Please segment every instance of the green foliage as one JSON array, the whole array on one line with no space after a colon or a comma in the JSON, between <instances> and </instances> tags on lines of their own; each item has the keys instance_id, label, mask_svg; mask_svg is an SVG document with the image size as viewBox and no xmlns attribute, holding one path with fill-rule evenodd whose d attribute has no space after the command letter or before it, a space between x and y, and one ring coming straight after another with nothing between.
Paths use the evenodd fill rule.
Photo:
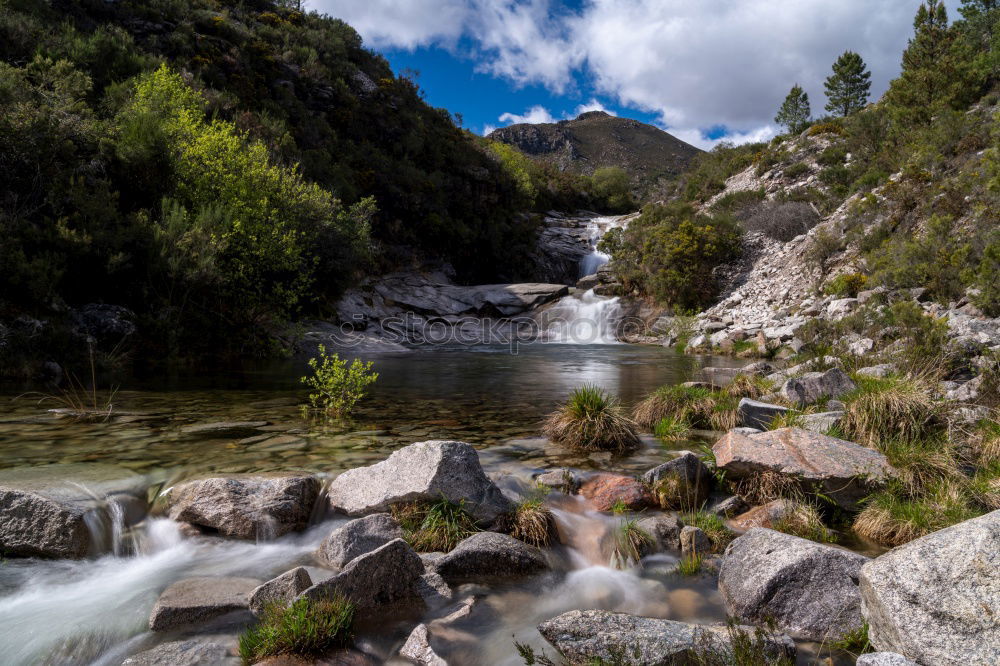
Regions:
<instances>
[{"instance_id":1,"label":"green foliage","mask_svg":"<svg viewBox=\"0 0 1000 666\"><path fill-rule=\"evenodd\" d=\"M794 180L810 172L810 168L806 163L799 162L786 167L782 172L784 177Z\"/></svg>"},{"instance_id":2,"label":"green foliage","mask_svg":"<svg viewBox=\"0 0 1000 666\"><path fill-rule=\"evenodd\" d=\"M688 512L679 515L685 525L697 527L703 530L709 537L712 542L715 552L721 552L736 536L734 532L727 527L723 518L716 514L708 511L701 510Z\"/></svg>"},{"instance_id":3,"label":"green foliage","mask_svg":"<svg viewBox=\"0 0 1000 666\"><path fill-rule=\"evenodd\" d=\"M624 569L637 565L646 551L655 543L652 536L637 525L637 519L622 520L613 533L613 542L610 563L613 568Z\"/></svg>"},{"instance_id":4,"label":"green foliage","mask_svg":"<svg viewBox=\"0 0 1000 666\"><path fill-rule=\"evenodd\" d=\"M841 297L855 297L865 286L868 280L866 275L859 273L845 273L837 276L826 285L824 289L825 293Z\"/></svg>"},{"instance_id":5,"label":"green foliage","mask_svg":"<svg viewBox=\"0 0 1000 666\"><path fill-rule=\"evenodd\" d=\"M962 484L951 481L940 481L916 495L906 491L900 484L890 484L890 488L868 498L864 508L854 521L853 527L856 532L866 538L887 546L898 546L930 533L981 515L985 512L974 505Z\"/></svg>"},{"instance_id":6,"label":"green foliage","mask_svg":"<svg viewBox=\"0 0 1000 666\"><path fill-rule=\"evenodd\" d=\"M753 165L757 156L767 147L764 143L746 144L738 146L722 141L710 151L698 154L693 160L688 170L679 177L678 190L682 199L686 201L704 201L724 189L726 179Z\"/></svg>"},{"instance_id":7,"label":"green foliage","mask_svg":"<svg viewBox=\"0 0 1000 666\"><path fill-rule=\"evenodd\" d=\"M355 359L349 365L346 359L342 361L337 353L327 354L325 346L321 344L318 348L319 358L312 357L307 363L314 373L310 376L303 376L300 381L312 390L309 397L312 407L333 416L340 417L349 416L355 406L365 395L366 387L378 379L378 373L372 372L373 361L363 362L359 359Z\"/></svg>"},{"instance_id":8,"label":"green foliage","mask_svg":"<svg viewBox=\"0 0 1000 666\"><path fill-rule=\"evenodd\" d=\"M270 603L265 609L258 623L241 634L239 641L240 655L245 665L253 664L270 657L282 655L293 655L305 657L319 657L337 648L346 647L349 643L355 608L353 604L344 598L336 594L328 598L317 600L303 598L286 605L280 602Z\"/></svg>"},{"instance_id":9,"label":"green foliage","mask_svg":"<svg viewBox=\"0 0 1000 666\"><path fill-rule=\"evenodd\" d=\"M543 432L554 441L582 450L610 450L620 452L636 448L639 444L635 423L625 415L617 399L599 387L592 385L585 385L573 391L567 403L551 414L544 424Z\"/></svg>"},{"instance_id":10,"label":"green foliage","mask_svg":"<svg viewBox=\"0 0 1000 666\"><path fill-rule=\"evenodd\" d=\"M679 419L672 416L665 416L655 425L654 434L658 437L665 440L674 440L683 438L691 431L691 426L684 418Z\"/></svg>"},{"instance_id":11,"label":"green foliage","mask_svg":"<svg viewBox=\"0 0 1000 666\"><path fill-rule=\"evenodd\" d=\"M871 644L869 636L869 626L866 620L857 628L848 632L835 641L830 644L831 648L846 652L856 657L866 653L874 652L875 648Z\"/></svg>"},{"instance_id":12,"label":"green foliage","mask_svg":"<svg viewBox=\"0 0 1000 666\"><path fill-rule=\"evenodd\" d=\"M833 73L826 80L824 84L828 102L825 110L844 116L848 116L864 108L867 103L871 85L871 75L860 55L848 50L841 55L833 65Z\"/></svg>"},{"instance_id":13,"label":"green foliage","mask_svg":"<svg viewBox=\"0 0 1000 666\"><path fill-rule=\"evenodd\" d=\"M703 555L696 553L689 555L685 555L681 557L677 564L676 573L682 576L687 577L696 576L702 572L703 566Z\"/></svg>"},{"instance_id":14,"label":"green foliage","mask_svg":"<svg viewBox=\"0 0 1000 666\"><path fill-rule=\"evenodd\" d=\"M713 638L708 632L702 632L699 636L691 664L695 666L792 666L796 661L770 646L780 642L777 631L772 628L755 627L751 633L730 621L727 628L728 638L728 646L720 646L717 638Z\"/></svg>"},{"instance_id":15,"label":"green foliage","mask_svg":"<svg viewBox=\"0 0 1000 666\"><path fill-rule=\"evenodd\" d=\"M401 524L406 542L418 552L450 552L464 539L480 531L471 515L465 509L463 501L457 504L442 498L434 502L419 502L393 505L390 510L394 518Z\"/></svg>"},{"instance_id":16,"label":"green foliage","mask_svg":"<svg viewBox=\"0 0 1000 666\"><path fill-rule=\"evenodd\" d=\"M796 83L792 88L775 116L775 122L784 127L793 134L798 134L807 128L810 120L811 112L808 94Z\"/></svg>"},{"instance_id":17,"label":"green foliage","mask_svg":"<svg viewBox=\"0 0 1000 666\"><path fill-rule=\"evenodd\" d=\"M636 208L632 197L630 180L627 172L620 167L603 167L596 170L592 177L593 187L596 195L606 202L611 210L623 212Z\"/></svg>"}]
</instances>

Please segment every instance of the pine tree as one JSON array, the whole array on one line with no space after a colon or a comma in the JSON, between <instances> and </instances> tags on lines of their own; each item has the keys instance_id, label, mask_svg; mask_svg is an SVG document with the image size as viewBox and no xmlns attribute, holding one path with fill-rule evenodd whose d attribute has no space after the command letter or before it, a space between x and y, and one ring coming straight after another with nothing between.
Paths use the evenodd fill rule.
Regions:
<instances>
[{"instance_id":1,"label":"pine tree","mask_svg":"<svg viewBox=\"0 0 1000 666\"><path fill-rule=\"evenodd\" d=\"M786 127L789 132L798 133L804 130L809 123L811 111L808 95L799 85L795 84L784 101L775 118L775 122Z\"/></svg>"},{"instance_id":2,"label":"pine tree","mask_svg":"<svg viewBox=\"0 0 1000 666\"><path fill-rule=\"evenodd\" d=\"M948 26L947 12L942 0L928 0L920 5L914 20L915 33L903 55L901 76L890 85L889 98L897 106L913 110L914 114L926 119L949 85L948 56L952 41Z\"/></svg>"},{"instance_id":3,"label":"pine tree","mask_svg":"<svg viewBox=\"0 0 1000 666\"><path fill-rule=\"evenodd\" d=\"M860 55L852 51L845 51L833 65L833 74L825 80L825 89L828 100L826 110L843 116L847 116L863 108L867 103L871 85L871 75Z\"/></svg>"}]
</instances>

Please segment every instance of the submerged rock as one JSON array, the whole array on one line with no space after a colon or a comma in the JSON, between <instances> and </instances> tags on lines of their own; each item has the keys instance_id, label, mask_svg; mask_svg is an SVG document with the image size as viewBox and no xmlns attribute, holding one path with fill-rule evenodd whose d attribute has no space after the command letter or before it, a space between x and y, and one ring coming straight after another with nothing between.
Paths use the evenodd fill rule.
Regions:
<instances>
[{"instance_id":1,"label":"submerged rock","mask_svg":"<svg viewBox=\"0 0 1000 666\"><path fill-rule=\"evenodd\" d=\"M417 553L402 539L396 539L370 552L356 557L337 575L329 579L315 584L300 595L312 599L322 598L334 592L338 592L354 603L361 610L368 610L394 604L405 604L422 601L420 583L425 572L424 565Z\"/></svg>"},{"instance_id":2,"label":"submerged rock","mask_svg":"<svg viewBox=\"0 0 1000 666\"><path fill-rule=\"evenodd\" d=\"M403 531L398 522L389 514L379 513L352 520L332 532L321 544L317 552L317 558L323 563L335 568L341 568L356 557L376 549L395 539L403 538Z\"/></svg>"},{"instance_id":3,"label":"submerged rock","mask_svg":"<svg viewBox=\"0 0 1000 666\"><path fill-rule=\"evenodd\" d=\"M629 509L634 510L643 509L653 503L653 499L644 484L630 477L615 474L599 473L590 477L581 485L579 493L589 501L599 511L610 511L616 503L621 502Z\"/></svg>"},{"instance_id":4,"label":"submerged rock","mask_svg":"<svg viewBox=\"0 0 1000 666\"><path fill-rule=\"evenodd\" d=\"M868 558L852 552L763 528L754 528L734 541L726 548L719 574L719 587L728 613L742 621L760 624L774 621L780 629L802 638L815 641L836 640L862 625L861 600L858 584L859 573Z\"/></svg>"},{"instance_id":5,"label":"submerged rock","mask_svg":"<svg viewBox=\"0 0 1000 666\"><path fill-rule=\"evenodd\" d=\"M713 653L728 654L732 645L732 637L735 632L744 632L753 636L756 630L752 627L705 626L599 610L573 610L539 624L538 631L572 664L587 664L602 660L615 664L624 656L630 666L663 666L692 663L700 656ZM793 658L796 651L793 641L787 635L764 636L767 655L772 659L784 657Z\"/></svg>"},{"instance_id":6,"label":"submerged rock","mask_svg":"<svg viewBox=\"0 0 1000 666\"><path fill-rule=\"evenodd\" d=\"M820 492L831 498L841 507L852 511L857 509L859 501L882 486L894 472L884 455L871 449L843 440L798 428L784 428L747 436L729 432L713 446L718 468L726 472L729 479L737 480L762 472L776 472L796 480L806 492Z\"/></svg>"},{"instance_id":7,"label":"submerged rock","mask_svg":"<svg viewBox=\"0 0 1000 666\"><path fill-rule=\"evenodd\" d=\"M284 573L252 590L249 596L249 608L256 615L260 615L268 604L274 602L290 602L313 584L311 577L306 569L301 566Z\"/></svg>"},{"instance_id":8,"label":"submerged rock","mask_svg":"<svg viewBox=\"0 0 1000 666\"><path fill-rule=\"evenodd\" d=\"M536 548L507 535L493 532L480 532L462 540L454 550L433 562L433 569L449 582L484 577L514 577L532 575L548 569L548 563L542 551Z\"/></svg>"},{"instance_id":9,"label":"submerged rock","mask_svg":"<svg viewBox=\"0 0 1000 666\"><path fill-rule=\"evenodd\" d=\"M484 473L475 449L467 443L456 441L427 441L413 444L396 451L386 460L371 466L346 471L333 480L328 491L331 506L350 515L362 515L385 510L394 504L421 500L434 502L443 498L456 503L464 502L464 508L479 521L489 523L512 508L512 504Z\"/></svg>"},{"instance_id":10,"label":"submerged rock","mask_svg":"<svg viewBox=\"0 0 1000 666\"><path fill-rule=\"evenodd\" d=\"M869 634L872 644L880 650L897 652L919 663L946 666L983 666L1000 663L1000 510L938 531L896 548L866 564L860 573L860 589L865 619L869 622Z\"/></svg>"},{"instance_id":11,"label":"submerged rock","mask_svg":"<svg viewBox=\"0 0 1000 666\"><path fill-rule=\"evenodd\" d=\"M196 624L201 624L228 614L243 611L249 611L249 597L252 591L260 585L260 580L249 578L227 577L199 577L182 580L171 585L162 593L154 606L149 619L149 628L153 631L168 631Z\"/></svg>"},{"instance_id":12,"label":"submerged rock","mask_svg":"<svg viewBox=\"0 0 1000 666\"><path fill-rule=\"evenodd\" d=\"M217 530L223 536L246 539L268 539L304 529L307 525L320 490L320 482L315 476L289 473L270 474L236 474L191 480L169 489L166 494L167 514L171 519Z\"/></svg>"}]
</instances>

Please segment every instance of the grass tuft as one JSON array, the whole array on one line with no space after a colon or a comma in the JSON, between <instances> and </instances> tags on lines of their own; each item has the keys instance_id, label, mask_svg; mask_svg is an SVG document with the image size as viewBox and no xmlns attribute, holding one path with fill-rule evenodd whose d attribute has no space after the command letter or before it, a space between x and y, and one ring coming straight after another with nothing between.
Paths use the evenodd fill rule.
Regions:
<instances>
[{"instance_id":1,"label":"grass tuft","mask_svg":"<svg viewBox=\"0 0 1000 666\"><path fill-rule=\"evenodd\" d=\"M735 533L726 526L724 519L716 514L702 510L700 511L683 513L680 517L684 524L702 529L713 543L713 552L721 552L736 537Z\"/></svg>"},{"instance_id":2,"label":"grass tuft","mask_svg":"<svg viewBox=\"0 0 1000 666\"><path fill-rule=\"evenodd\" d=\"M707 631L702 631L696 640L696 645L689 662L693 666L794 666L794 660L773 647L778 634L776 630L757 627L750 632L737 626L731 620L727 629L729 641L726 646Z\"/></svg>"},{"instance_id":3,"label":"grass tuft","mask_svg":"<svg viewBox=\"0 0 1000 666\"><path fill-rule=\"evenodd\" d=\"M355 608L353 604L339 594L321 600L299 599L289 605L279 602L269 604L263 611L259 623L248 629L240 636L239 645L240 655L244 664L252 664L269 657L284 655L299 655L305 657L321 656L336 648L346 647L350 639Z\"/></svg>"},{"instance_id":4,"label":"grass tuft","mask_svg":"<svg viewBox=\"0 0 1000 666\"><path fill-rule=\"evenodd\" d=\"M598 387L586 385L573 391L568 402L548 417L543 428L544 434L554 441L580 450L608 450L622 452L637 448L640 444L635 422L624 414L617 399Z\"/></svg>"},{"instance_id":5,"label":"grass tuft","mask_svg":"<svg viewBox=\"0 0 1000 666\"><path fill-rule=\"evenodd\" d=\"M864 508L854 521L853 529L861 536L883 545L898 546L941 529L975 517L984 513L973 505L968 492L961 483L953 481L942 481L924 490L919 496L910 495L903 484L895 483L886 490L869 497Z\"/></svg>"},{"instance_id":6,"label":"grass tuft","mask_svg":"<svg viewBox=\"0 0 1000 666\"><path fill-rule=\"evenodd\" d=\"M682 576L689 577L698 575L703 570L703 558L701 554L695 553L682 556L677 565L676 572Z\"/></svg>"},{"instance_id":7,"label":"grass tuft","mask_svg":"<svg viewBox=\"0 0 1000 666\"><path fill-rule=\"evenodd\" d=\"M636 565L641 559L644 553L655 543L653 537L647 532L638 526L636 518L629 520L623 520L613 535L614 539L610 561L611 566L618 569L625 569Z\"/></svg>"},{"instance_id":8,"label":"grass tuft","mask_svg":"<svg viewBox=\"0 0 1000 666\"><path fill-rule=\"evenodd\" d=\"M669 441L681 439L685 438L691 431L691 425L683 418L679 419L671 416L668 416L661 419L655 426L654 433L660 439Z\"/></svg>"},{"instance_id":9,"label":"grass tuft","mask_svg":"<svg viewBox=\"0 0 1000 666\"><path fill-rule=\"evenodd\" d=\"M794 508L773 524L773 529L780 532L822 543L834 543L837 539L837 533L826 527L818 510L812 503L800 502Z\"/></svg>"},{"instance_id":10,"label":"grass tuft","mask_svg":"<svg viewBox=\"0 0 1000 666\"><path fill-rule=\"evenodd\" d=\"M462 540L480 531L474 520L464 509L464 502L456 504L443 498L434 502L418 502L394 505L391 510L392 515L400 524L404 532L404 538L415 551L422 552L451 551Z\"/></svg>"},{"instance_id":11,"label":"grass tuft","mask_svg":"<svg viewBox=\"0 0 1000 666\"><path fill-rule=\"evenodd\" d=\"M882 441L892 439L913 441L930 437L941 432L943 424L939 405L933 400L931 386L927 381L917 378L901 377L877 378L854 376L859 388L842 399L848 405L840 428L853 441L877 449Z\"/></svg>"},{"instance_id":12,"label":"grass tuft","mask_svg":"<svg viewBox=\"0 0 1000 666\"><path fill-rule=\"evenodd\" d=\"M645 428L653 429L665 420L674 423L687 423L690 427L723 431L736 427L737 419L738 398L723 391L714 391L708 388L699 386L674 385L661 387L648 396L637 405L633 412L633 418L638 425Z\"/></svg>"},{"instance_id":13,"label":"grass tuft","mask_svg":"<svg viewBox=\"0 0 1000 666\"><path fill-rule=\"evenodd\" d=\"M742 497L753 506L762 505L778 499L792 499L797 501L801 499L803 495L799 482L791 476L771 470L766 470L748 474L733 484L733 493Z\"/></svg>"},{"instance_id":14,"label":"grass tuft","mask_svg":"<svg viewBox=\"0 0 1000 666\"><path fill-rule=\"evenodd\" d=\"M553 512L544 506L541 499L526 499L517 504L513 512L508 516L503 530L515 538L534 546L541 547L550 545L554 540L556 532L556 526Z\"/></svg>"}]
</instances>

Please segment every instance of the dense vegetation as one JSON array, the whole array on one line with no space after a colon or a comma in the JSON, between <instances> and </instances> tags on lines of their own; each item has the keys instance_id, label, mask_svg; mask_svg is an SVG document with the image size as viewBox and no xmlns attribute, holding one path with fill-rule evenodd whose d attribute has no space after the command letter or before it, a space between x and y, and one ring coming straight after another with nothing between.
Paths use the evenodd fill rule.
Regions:
<instances>
[{"instance_id":1,"label":"dense vegetation","mask_svg":"<svg viewBox=\"0 0 1000 666\"><path fill-rule=\"evenodd\" d=\"M536 169L527 175L511 167L523 157L503 155L458 127L446 111L429 107L410 78L394 75L384 58L364 49L357 33L343 22L272 1L0 0L0 250L0 336L5 368L32 349L58 349L58 361L69 361L81 345L69 332L72 308L84 303L111 303L132 309L148 357L192 356L227 351L235 355L272 352L288 321L304 314L320 314L357 275L427 259L451 261L460 280L473 282L524 276L538 220L524 211L554 205L602 204L581 189L589 185Z\"/></svg>"}]
</instances>

